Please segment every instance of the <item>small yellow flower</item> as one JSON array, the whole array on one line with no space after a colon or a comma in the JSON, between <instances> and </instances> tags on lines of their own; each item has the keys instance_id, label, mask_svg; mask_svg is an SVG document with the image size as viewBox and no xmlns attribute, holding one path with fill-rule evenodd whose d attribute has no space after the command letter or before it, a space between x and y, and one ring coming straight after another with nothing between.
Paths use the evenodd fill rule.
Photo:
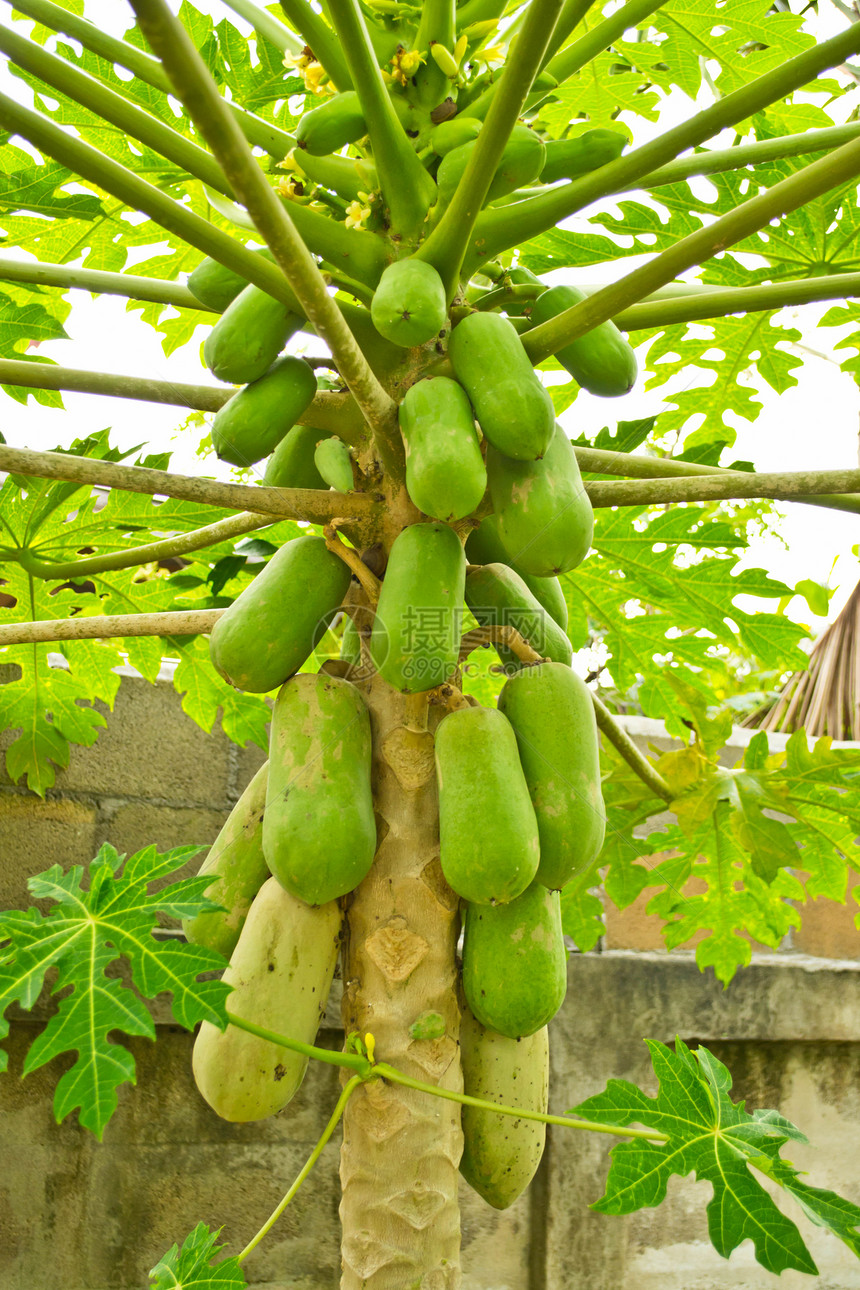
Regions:
<instances>
[{"instance_id":1,"label":"small yellow flower","mask_svg":"<svg viewBox=\"0 0 860 1290\"><path fill-rule=\"evenodd\" d=\"M332 89L328 82L322 83L326 74L320 63L312 63L304 72L304 80L306 87L309 92L317 95L331 93Z\"/></svg>"},{"instance_id":2,"label":"small yellow flower","mask_svg":"<svg viewBox=\"0 0 860 1290\"><path fill-rule=\"evenodd\" d=\"M350 202L347 208L345 223L347 228L362 228L371 214L370 197L367 193L359 192L358 199Z\"/></svg>"},{"instance_id":3,"label":"small yellow flower","mask_svg":"<svg viewBox=\"0 0 860 1290\"><path fill-rule=\"evenodd\" d=\"M279 179L277 187L279 193L283 196L291 200L304 195L305 191L304 186L299 176L290 174Z\"/></svg>"},{"instance_id":4,"label":"small yellow flower","mask_svg":"<svg viewBox=\"0 0 860 1290\"><path fill-rule=\"evenodd\" d=\"M302 72L315 61L313 54L309 47L306 45L298 55L286 54L283 59L283 64L287 69Z\"/></svg>"},{"instance_id":5,"label":"small yellow flower","mask_svg":"<svg viewBox=\"0 0 860 1290\"><path fill-rule=\"evenodd\" d=\"M426 62L426 51L422 52L415 50L407 51L400 46L391 60L392 70L392 79L396 80L405 87L409 79L422 63Z\"/></svg>"},{"instance_id":6,"label":"small yellow flower","mask_svg":"<svg viewBox=\"0 0 860 1290\"><path fill-rule=\"evenodd\" d=\"M488 47L476 55L475 61L488 64L505 62L506 52L501 46L496 45Z\"/></svg>"},{"instance_id":7,"label":"small yellow flower","mask_svg":"<svg viewBox=\"0 0 860 1290\"><path fill-rule=\"evenodd\" d=\"M291 171L296 171L300 169L295 157L295 149L292 149L281 162L276 163L276 168Z\"/></svg>"}]
</instances>

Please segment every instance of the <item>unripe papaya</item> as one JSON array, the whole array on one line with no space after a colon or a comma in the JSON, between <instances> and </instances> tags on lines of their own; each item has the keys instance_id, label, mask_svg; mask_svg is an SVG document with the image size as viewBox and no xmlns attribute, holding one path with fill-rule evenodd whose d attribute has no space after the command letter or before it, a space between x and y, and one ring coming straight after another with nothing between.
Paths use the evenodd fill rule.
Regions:
<instances>
[{"instance_id":1,"label":"unripe papaya","mask_svg":"<svg viewBox=\"0 0 860 1290\"><path fill-rule=\"evenodd\" d=\"M533 575L545 577L570 571L586 557L593 534L593 509L582 482L575 452L563 429L558 425L544 456L540 461L525 462L513 460L491 447L487 455L488 478L494 513L498 520L498 532L512 562Z\"/></svg>"},{"instance_id":2,"label":"unripe papaya","mask_svg":"<svg viewBox=\"0 0 860 1290\"><path fill-rule=\"evenodd\" d=\"M301 327L303 319L292 312L283 304L251 284L244 288L213 326L204 343L204 359L208 368L221 381L242 385L255 381L264 375L281 352L288 339Z\"/></svg>"},{"instance_id":3,"label":"unripe papaya","mask_svg":"<svg viewBox=\"0 0 860 1290\"><path fill-rule=\"evenodd\" d=\"M356 888L370 868L376 847L376 831L371 788L371 733L369 712L358 689L345 680L325 674L303 674L293 677L279 690L272 717L268 787L263 826L263 848L270 870L286 890L309 905L323 905Z\"/></svg>"},{"instance_id":4,"label":"unripe papaya","mask_svg":"<svg viewBox=\"0 0 860 1290\"><path fill-rule=\"evenodd\" d=\"M222 313L249 283L244 277L226 267L210 257L206 257L192 272L187 279L188 288L202 304ZM273 263L274 257L269 249L265 248L254 252Z\"/></svg>"},{"instance_id":5,"label":"unripe papaya","mask_svg":"<svg viewBox=\"0 0 860 1290\"><path fill-rule=\"evenodd\" d=\"M338 94L301 116L296 128L296 137L299 147L312 155L321 156L337 152L344 146L361 138L367 133L367 126L357 92L349 90Z\"/></svg>"},{"instance_id":6,"label":"unripe papaya","mask_svg":"<svg viewBox=\"0 0 860 1290\"><path fill-rule=\"evenodd\" d=\"M323 489L327 486L314 463L315 449L324 432L310 426L294 425L280 441L266 464L263 479L265 485L274 487Z\"/></svg>"},{"instance_id":7,"label":"unripe papaya","mask_svg":"<svg viewBox=\"0 0 860 1290\"><path fill-rule=\"evenodd\" d=\"M467 574L465 586L465 598L476 620L483 626L491 625L513 627L540 656L569 666L572 660L572 648L569 640L560 627L533 595L524 581L511 567L503 563L489 563ZM508 648L496 646L504 664L516 666L518 662L515 655Z\"/></svg>"},{"instance_id":8,"label":"unripe papaya","mask_svg":"<svg viewBox=\"0 0 860 1290\"><path fill-rule=\"evenodd\" d=\"M286 355L276 361L263 376L244 387L218 410L211 426L212 442L218 457L241 467L252 464L271 454L296 421L309 407L317 391L316 377L308 364L298 357Z\"/></svg>"},{"instance_id":9,"label":"unripe papaya","mask_svg":"<svg viewBox=\"0 0 860 1290\"><path fill-rule=\"evenodd\" d=\"M347 445L337 437L329 437L320 440L316 446L314 457L314 464L325 483L330 487L346 493L354 488L352 461Z\"/></svg>"},{"instance_id":10,"label":"unripe papaya","mask_svg":"<svg viewBox=\"0 0 860 1290\"><path fill-rule=\"evenodd\" d=\"M525 125L519 124L514 126L497 167L485 201L491 202L512 192L537 178L544 164L546 151L543 141L535 132ZM437 181L440 199L446 203L450 202L468 163L475 145L474 139L454 148L445 155L437 171Z\"/></svg>"},{"instance_id":11,"label":"unripe papaya","mask_svg":"<svg viewBox=\"0 0 860 1290\"><path fill-rule=\"evenodd\" d=\"M198 871L198 875L211 874L213 881L206 889L205 896L224 907L221 911L201 913L191 919L183 920L183 929L189 942L216 950L229 959L237 942L251 904L262 884L270 875L262 850L262 821L265 802L268 767L266 763L258 770L234 807Z\"/></svg>"},{"instance_id":12,"label":"unripe papaya","mask_svg":"<svg viewBox=\"0 0 860 1290\"><path fill-rule=\"evenodd\" d=\"M386 682L402 693L424 692L446 681L457 665L462 620L465 571L465 556L457 534L445 524L414 524L401 531L392 544L369 644L372 661Z\"/></svg>"},{"instance_id":13,"label":"unripe papaya","mask_svg":"<svg viewBox=\"0 0 860 1290\"><path fill-rule=\"evenodd\" d=\"M604 843L605 815L601 786L597 729L591 697L584 683L571 668L552 661L523 670L507 680L498 699L498 707L507 716L516 733L521 761L538 822L540 837L540 863L537 876L539 883L556 890L594 865Z\"/></svg>"},{"instance_id":14,"label":"unripe papaya","mask_svg":"<svg viewBox=\"0 0 860 1290\"><path fill-rule=\"evenodd\" d=\"M472 564L487 564L500 563L509 565L520 577L536 599L565 632L568 622L568 610L561 584L556 577L537 577L520 568L513 562L501 540L498 530L498 518L493 514L483 520L478 528L469 535L465 547L467 558Z\"/></svg>"},{"instance_id":15,"label":"unripe papaya","mask_svg":"<svg viewBox=\"0 0 860 1290\"><path fill-rule=\"evenodd\" d=\"M462 973L463 990L471 1011L482 1024L512 1039L528 1036L545 1026L558 1010L566 994L566 952L563 941L559 892L548 890L536 880L521 895L510 903L491 906L468 903L465 910Z\"/></svg>"},{"instance_id":16,"label":"unripe papaya","mask_svg":"<svg viewBox=\"0 0 860 1290\"><path fill-rule=\"evenodd\" d=\"M553 435L555 417L552 400L534 370L512 323L498 314L475 312L461 321L451 333L448 352L455 376L467 392L484 435L499 452L521 461L532 461L545 453Z\"/></svg>"},{"instance_id":17,"label":"unripe papaya","mask_svg":"<svg viewBox=\"0 0 860 1290\"><path fill-rule=\"evenodd\" d=\"M544 1026L530 1036L517 1040L511 1039L481 1025L467 1010L463 1012L460 1028L460 1043L464 1090L467 1095L487 1101L546 1114L548 1105L549 1063L548 1031ZM488 1203L499 1210L509 1207L530 1183L540 1163L545 1145L546 1125L532 1120L502 1116L479 1107L463 1106L462 1118L464 1147L459 1170L468 1183Z\"/></svg>"},{"instance_id":18,"label":"unripe papaya","mask_svg":"<svg viewBox=\"0 0 860 1290\"><path fill-rule=\"evenodd\" d=\"M369 194L378 189L378 179L376 170L372 163L363 159L334 155L316 156L303 149L296 149L294 155L296 164L307 178L349 200L357 200L360 193Z\"/></svg>"},{"instance_id":19,"label":"unripe papaya","mask_svg":"<svg viewBox=\"0 0 860 1290\"><path fill-rule=\"evenodd\" d=\"M455 149L475 139L483 126L483 121L469 117L465 114L459 114L452 118L439 124L431 133L428 141L431 148L439 157L443 157Z\"/></svg>"},{"instance_id":20,"label":"unripe papaya","mask_svg":"<svg viewBox=\"0 0 860 1290\"><path fill-rule=\"evenodd\" d=\"M456 381L443 377L420 380L409 388L399 408L399 423L406 450L406 485L410 497L421 512L441 520L457 520L471 513L480 502L487 487L486 469L475 429L473 412L465 391Z\"/></svg>"},{"instance_id":21,"label":"unripe papaya","mask_svg":"<svg viewBox=\"0 0 860 1290\"><path fill-rule=\"evenodd\" d=\"M518 897L531 883L538 867L539 851L537 825L520 763L516 738L507 720L496 710L479 707L468 707L448 713L436 731L435 750L439 799L440 861L447 883L463 899L480 904L504 903Z\"/></svg>"},{"instance_id":22,"label":"unripe papaya","mask_svg":"<svg viewBox=\"0 0 860 1290\"><path fill-rule=\"evenodd\" d=\"M291 896L271 877L256 895L223 980L234 987L226 1006L238 1017L309 1045L314 1042L325 1009L338 954L342 916L336 901L314 910ZM195 1081L204 1099L222 1119L243 1124L273 1115L287 1105L302 1083L308 1058L229 1024L224 1032L205 1020L194 1043L192 1064Z\"/></svg>"},{"instance_id":23,"label":"unripe papaya","mask_svg":"<svg viewBox=\"0 0 860 1290\"><path fill-rule=\"evenodd\" d=\"M540 174L541 181L547 185L561 179L572 179L596 169L619 157L628 141L627 136L615 131L599 129L583 133L575 138L547 141L545 162Z\"/></svg>"},{"instance_id":24,"label":"unripe papaya","mask_svg":"<svg viewBox=\"0 0 860 1290\"><path fill-rule=\"evenodd\" d=\"M381 335L398 346L408 348L420 345L438 335L447 322L447 308L444 285L437 271L429 263L414 259L404 259L390 264L383 273L371 303L371 314L374 325Z\"/></svg>"},{"instance_id":25,"label":"unripe papaya","mask_svg":"<svg viewBox=\"0 0 860 1290\"><path fill-rule=\"evenodd\" d=\"M237 689L257 693L266 693L281 684L301 667L323 635L345 594L351 577L347 566L327 548L323 537L303 536L286 543L217 621L210 637L210 657L218 673Z\"/></svg>"},{"instance_id":26,"label":"unripe papaya","mask_svg":"<svg viewBox=\"0 0 860 1290\"><path fill-rule=\"evenodd\" d=\"M612 321L607 320L574 341L558 350L555 356L584 389L593 394L603 397L617 397L628 393L636 382L638 369L635 352ZM575 287L563 285L551 288L539 296L532 307L532 323L536 326L548 321L587 298L586 294Z\"/></svg>"}]
</instances>

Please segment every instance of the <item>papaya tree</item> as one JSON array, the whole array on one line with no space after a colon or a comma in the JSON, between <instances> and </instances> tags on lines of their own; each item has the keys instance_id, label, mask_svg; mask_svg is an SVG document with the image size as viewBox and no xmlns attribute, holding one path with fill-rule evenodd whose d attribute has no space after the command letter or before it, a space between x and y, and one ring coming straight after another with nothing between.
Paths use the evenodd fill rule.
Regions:
<instances>
[{"instance_id":1,"label":"papaya tree","mask_svg":"<svg viewBox=\"0 0 860 1290\"><path fill-rule=\"evenodd\" d=\"M27 1055L27 1071L74 1051L53 1108L101 1136L135 1063L116 1035L155 1035L144 1000L168 991L178 1023L195 1029L194 1078L215 1113L243 1123L284 1109L313 1059L342 1066L343 1091L311 1160L259 1234L219 1261L216 1235L201 1224L155 1264L154 1285L245 1285L242 1265L341 1124L343 1287L376 1290L459 1284L458 1172L492 1205L510 1205L538 1168L547 1124L619 1137L600 1209L617 1214L660 1202L673 1172L711 1181L710 1236L724 1256L750 1238L765 1269L817 1271L796 1227L756 1180L762 1174L857 1253L860 1208L806 1182L778 1152L799 1131L781 1116L732 1103L730 1075L706 1049L651 1044L658 1097L618 1080L564 1116L547 1115L548 1027L565 994L567 945L590 950L603 930L597 884L622 909L648 887L670 949L700 933L697 961L726 984L750 958L750 938L777 947L809 895L843 899L860 829L857 755L795 734L777 756L761 732L733 771L717 759L737 711L802 663L804 628L784 614L794 590L760 570L735 571L749 532L781 500L857 513L860 470L764 473L732 458L732 416L757 414L747 370L782 395L801 360L779 309L835 300L821 324L857 327L859 130L840 68L860 50L860 23L820 42L788 5L650 0L603 6L593 0L284 0L280 7L230 0L216 22L186 1L134 0L123 40L82 16L80 3L17 0L0 45L27 96L0 93L3 229L0 380L10 398L59 406L65 389L175 405L238 476L178 475L154 444L131 463L102 431L53 453L1 445L5 662L15 665L0 692L10 778L44 795L74 745L96 741L122 656L151 681L168 655L189 717L270 751L196 876L163 883L191 860L188 848L123 857L106 845L88 870L51 868L29 883L41 906L4 914L3 1002L31 1007L52 967L63 999ZM204 327L203 360L215 379L192 385L62 367L28 351L34 341L64 337L71 289L120 295L161 333L167 355ZM688 367L702 383L672 396L657 419L620 421L590 441L576 431L576 399L623 399L639 378L635 346L655 386ZM681 748L646 756L616 718L630 710L663 719ZM313 1042L340 954L345 1050L333 1054ZM152 937L162 915L184 920L185 941ZM604 264L610 285L578 286L583 267ZM692 106L679 125L653 127L685 95ZM126 958L137 993L104 969Z\"/></svg>"}]
</instances>

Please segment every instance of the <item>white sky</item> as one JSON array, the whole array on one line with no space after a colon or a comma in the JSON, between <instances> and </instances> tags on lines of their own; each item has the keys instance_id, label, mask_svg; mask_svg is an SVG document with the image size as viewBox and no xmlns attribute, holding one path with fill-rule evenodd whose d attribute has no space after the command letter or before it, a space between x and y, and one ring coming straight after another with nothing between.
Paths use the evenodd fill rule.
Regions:
<instances>
[{"instance_id":1,"label":"white sky","mask_svg":"<svg viewBox=\"0 0 860 1290\"><path fill-rule=\"evenodd\" d=\"M765 408L754 423L734 420L738 435L734 456L752 459L759 470L830 469L858 466L860 390L833 362L833 347L845 331L816 328L816 321L829 305L784 310L775 320L803 331L803 344L827 357L805 354L803 366L795 371L799 384L780 398L766 388L760 396ZM174 470L228 477L227 468L209 458L204 467L194 453L196 436L174 434L185 413L174 407L64 393L65 411L20 405L0 394L0 423L9 444L43 449L70 444L73 439L111 425L115 442L125 447L146 441L155 450L172 449ZM200 328L191 343L165 358L156 332L127 311L123 300L113 297L93 299L83 292L74 292L72 313L66 325L70 340L46 343L39 351L65 365L192 383L212 383L199 355L206 328ZM782 543L775 539L754 542L742 564L762 567L790 584L807 577L837 588L830 617L841 607L860 575L860 562L851 549L860 542L860 517L799 505L783 507ZM640 384L621 400L604 400L582 393L564 420L569 428L593 433L602 426L659 412L669 386L647 393ZM86 16L118 36L130 25L129 9L113 0L87 0ZM796 598L788 611L800 621L810 623L816 635L823 629L824 620L812 618L804 601ZM845 24L835 9L821 19L820 35L823 39ZM607 267L599 266L577 275L579 284L608 280ZM218 0L197 0L198 7L220 18L229 12ZM619 278L641 261L631 257L615 265L610 276ZM671 119L689 116L693 106L680 95ZM0 68L0 80L20 94L22 84ZM855 106L856 96L851 96L841 119ZM692 373L688 384L699 385L701 373Z\"/></svg>"}]
</instances>

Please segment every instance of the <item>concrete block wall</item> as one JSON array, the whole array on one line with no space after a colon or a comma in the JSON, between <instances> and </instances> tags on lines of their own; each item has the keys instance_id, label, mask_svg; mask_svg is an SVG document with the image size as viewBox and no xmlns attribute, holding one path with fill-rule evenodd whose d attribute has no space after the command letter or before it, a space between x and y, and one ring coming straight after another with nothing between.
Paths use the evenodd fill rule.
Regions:
<instances>
[{"instance_id":1,"label":"concrete block wall","mask_svg":"<svg viewBox=\"0 0 860 1290\"><path fill-rule=\"evenodd\" d=\"M334 1071L313 1065L299 1095L282 1115L256 1125L234 1126L218 1120L197 1095L190 1072L191 1037L171 1023L166 1006L156 1004L158 1043L133 1042L139 1086L121 1089L119 1110L100 1145L71 1119L56 1127L50 1105L61 1062L18 1081L23 1056L40 1024L39 1014L15 1014L10 1045L12 1075L0 1079L0 1288L12 1290L140 1290L154 1261L201 1220L224 1229L222 1237L236 1253L274 1207L319 1135L337 1095ZM645 1038L703 1040L733 1069L736 1095L756 1106L778 1106L807 1131L815 1148L794 1148L791 1157L811 1170L810 1182L829 1185L860 1203L860 938L843 906L822 903L807 940L778 955L758 955L726 992L696 969L690 953L662 953L641 908L607 914L607 936L595 953L571 956L569 997L552 1028L552 1108L561 1113L617 1075L649 1085ZM76 748L45 803L0 776L0 907L27 904L26 877L52 864L86 863L104 840L129 853L154 841L160 848L211 841L264 756L258 748L238 749L216 731L208 735L186 718L170 686L125 677L107 727L91 750ZM622 1219L596 1215L586 1207L601 1194L610 1143L590 1135L555 1129L534 1186L508 1211L499 1215L463 1186L464 1285L467 1290L706 1290L778 1284L754 1264L746 1247L725 1263L707 1243L705 1211L709 1188L686 1179L673 1181L666 1205ZM326 1290L337 1285L337 1151L334 1143L278 1226L244 1265L254 1290ZM860 1290L860 1264L842 1245L799 1220L821 1270L821 1290ZM334 998L319 1042L339 1046L338 1004ZM781 1290L813 1283L785 1273ZM660 729L636 730L634 737L654 741Z\"/></svg>"}]
</instances>

